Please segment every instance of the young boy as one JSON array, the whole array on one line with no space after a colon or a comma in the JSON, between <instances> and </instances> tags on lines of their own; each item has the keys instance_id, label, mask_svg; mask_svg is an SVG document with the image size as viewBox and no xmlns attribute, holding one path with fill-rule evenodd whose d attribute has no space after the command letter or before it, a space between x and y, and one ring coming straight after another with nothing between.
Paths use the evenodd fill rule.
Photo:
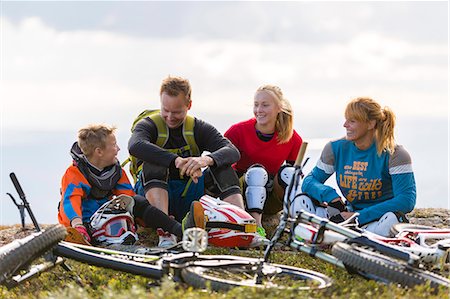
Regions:
<instances>
[{"instance_id":1,"label":"young boy","mask_svg":"<svg viewBox=\"0 0 450 299\"><path fill-rule=\"evenodd\" d=\"M91 218L101 206L110 201L116 196L132 196L134 200L131 212L137 219L147 227L160 228L180 238L184 228L196 226L204 228L204 210L199 202L193 202L189 214L183 219L182 224L170 218L162 211L150 205L148 201L143 197L135 194L126 174L117 160L117 155L120 149L116 142L115 127L96 124L80 129L78 133L78 141L73 144L71 154L74 160L72 165L67 169L62 179L61 192L61 200L59 206L58 218L59 222L67 227L73 227L90 243L92 235L98 236L103 234L110 241L117 239L124 242L133 243L137 238L133 225L127 227L125 222L123 227L116 231L115 235L111 235L111 230L104 231L97 228L90 228ZM127 232L131 239L126 240L119 238Z\"/></svg>"}]
</instances>

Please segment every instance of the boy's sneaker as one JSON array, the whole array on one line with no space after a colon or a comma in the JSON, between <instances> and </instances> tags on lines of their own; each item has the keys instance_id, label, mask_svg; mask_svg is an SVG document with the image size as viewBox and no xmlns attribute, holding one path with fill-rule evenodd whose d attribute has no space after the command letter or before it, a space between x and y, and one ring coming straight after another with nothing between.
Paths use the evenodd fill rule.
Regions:
<instances>
[{"instance_id":1,"label":"boy's sneaker","mask_svg":"<svg viewBox=\"0 0 450 299\"><path fill-rule=\"evenodd\" d=\"M206 221L205 211L202 205L199 201L193 201L191 204L190 210L183 219L182 222L182 230L183 232L188 228L196 227L200 228L205 229L205 225Z\"/></svg>"},{"instance_id":2,"label":"boy's sneaker","mask_svg":"<svg viewBox=\"0 0 450 299\"><path fill-rule=\"evenodd\" d=\"M171 247L176 245L177 243L177 239L175 235L171 234L168 232L164 232L164 230L160 228L158 228L157 231L158 237L159 235L159 240L158 247L165 248Z\"/></svg>"}]
</instances>

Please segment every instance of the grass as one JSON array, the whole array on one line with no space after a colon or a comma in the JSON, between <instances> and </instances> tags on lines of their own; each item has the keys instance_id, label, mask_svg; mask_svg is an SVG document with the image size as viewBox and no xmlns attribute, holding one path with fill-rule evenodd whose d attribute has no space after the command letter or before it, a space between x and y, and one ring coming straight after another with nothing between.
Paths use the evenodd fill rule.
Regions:
<instances>
[{"instance_id":1,"label":"grass","mask_svg":"<svg viewBox=\"0 0 450 299\"><path fill-rule=\"evenodd\" d=\"M194 289L184 284L174 282L166 278L160 283L142 277L87 265L73 261L67 259L67 263L73 271L65 271L62 267L58 267L18 286L10 290L0 286L0 298L63 298L67 299L90 298L115 298L160 298L169 299L192 298L206 298L210 299L221 298L343 298L387 298L449 298L447 289L441 289L436 293L427 285L417 287L413 289L408 289L393 285L386 285L370 280L366 280L359 276L350 274L343 270L302 253L291 251L278 250L273 252L272 262L295 266L314 270L325 274L333 278L334 283L329 289L320 291L266 290L257 290L241 288L237 288L225 293ZM262 250L231 250L232 254L256 257L263 256ZM217 248L208 249L207 253L216 254L229 254L231 249Z\"/></svg>"},{"instance_id":2,"label":"grass","mask_svg":"<svg viewBox=\"0 0 450 299\"><path fill-rule=\"evenodd\" d=\"M441 298L450 298L448 289L441 288L436 293L427 285L418 286L414 288L404 288L394 284L387 285L350 274L346 271L323 261L285 247L274 251L271 256L271 262L313 270L327 275L335 281L329 289L317 291L273 290L269 289L259 290L240 288L236 288L228 292L214 292L210 290L204 290L194 289L185 284L165 278L162 282L154 281L139 276L91 266L70 260L65 260L73 271L66 271L61 267L57 267L10 290L0 285L0 298L16 299L29 298L62 298L66 299L91 298L111 299L134 298L157 298L170 299L191 298L195 299L238 298L294 298L298 299L307 298L336 298L349 299L372 298L382 299L401 298L422 298L426 299ZM256 257L262 257L265 253L259 249L245 250L218 248L209 248L206 253L211 254L229 254ZM141 239L141 245L154 246L156 241L155 234L150 231L144 230L139 232ZM268 234L272 233L274 229L269 227Z\"/></svg>"}]
</instances>

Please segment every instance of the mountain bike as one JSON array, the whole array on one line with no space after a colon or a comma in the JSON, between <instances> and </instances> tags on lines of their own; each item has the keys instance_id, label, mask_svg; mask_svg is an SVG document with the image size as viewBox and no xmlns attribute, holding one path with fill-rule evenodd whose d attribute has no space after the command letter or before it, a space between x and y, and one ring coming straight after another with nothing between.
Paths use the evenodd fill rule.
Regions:
<instances>
[{"instance_id":1,"label":"mountain bike","mask_svg":"<svg viewBox=\"0 0 450 299\"><path fill-rule=\"evenodd\" d=\"M420 284L430 283L433 288L440 286L450 287L450 280L425 270L423 266L425 260L416 254L420 252L425 253L428 249L418 244L412 246L413 240L405 238L384 238L361 230L355 224L351 224L357 215L355 215L343 223L338 225L324 218L303 211L295 212L291 210L291 204L303 194L300 187L304 175L302 169L305 164L301 165L306 149L306 145L301 148L295 166L295 171L290 183L286 189L283 201L283 210L279 224L264 254L264 260L268 261L272 250L285 232L289 234L287 244L293 248L345 269L352 273L357 273L367 278L389 283L396 283L410 287ZM443 257L446 250L448 260L448 248L442 242L435 255ZM324 250L325 245L332 245L331 254ZM413 247L415 251L407 250L408 246Z\"/></svg>"},{"instance_id":2,"label":"mountain bike","mask_svg":"<svg viewBox=\"0 0 450 299\"><path fill-rule=\"evenodd\" d=\"M7 286L9 289L58 265L62 265L68 271L68 267L64 264L64 260L60 257L52 255L49 251L59 242L65 238L66 230L62 225L55 225L47 229L41 230L21 239L16 240L0 248L0 284ZM37 261L41 256L43 261Z\"/></svg>"},{"instance_id":3,"label":"mountain bike","mask_svg":"<svg viewBox=\"0 0 450 299\"><path fill-rule=\"evenodd\" d=\"M289 266L267 263L262 259L228 255L207 255L199 254L207 248L207 232L198 228L187 229L184 233L181 244L185 252L173 252L173 250L144 248L144 254L72 243L61 241L66 235L65 228L60 225L56 225L46 230L42 230L28 237L13 242L0 248L0 284L12 287L59 264L63 265L67 271L71 269L64 263L64 258L72 259L87 264L139 275L159 280L166 276L199 288L209 287L213 290L227 290L238 286L259 288L296 289L300 290L321 289L329 287L332 282L330 278L318 272ZM15 187L31 213L31 209L26 201L25 196L14 174L10 174ZM36 262L38 257L45 255L44 262Z\"/></svg>"},{"instance_id":4,"label":"mountain bike","mask_svg":"<svg viewBox=\"0 0 450 299\"><path fill-rule=\"evenodd\" d=\"M139 254L65 242L61 242L54 248L54 254L93 265L139 275L159 280L166 275L176 281L181 281L198 288L205 288L209 286L212 290L225 291L235 287L241 286L261 288L276 288L281 289L292 288L303 290L315 288L320 289L330 286L331 280L326 276L316 272L288 266L266 263L261 259L227 255L202 255L196 250L178 253L171 253L162 251L144 254ZM207 240L207 233L203 230L193 228L187 230L187 234L194 234L194 240ZM182 244L197 243L197 241L187 241L185 233ZM206 245L200 245L199 248L206 248Z\"/></svg>"},{"instance_id":5,"label":"mountain bike","mask_svg":"<svg viewBox=\"0 0 450 299\"><path fill-rule=\"evenodd\" d=\"M391 229L391 235L394 238L386 238L386 242L392 243L394 245L401 246L403 250L408 251L420 257L420 261L428 268L437 268L441 270L448 270L450 267L450 228L439 228L422 225L419 225L407 223L397 223Z\"/></svg>"}]
</instances>

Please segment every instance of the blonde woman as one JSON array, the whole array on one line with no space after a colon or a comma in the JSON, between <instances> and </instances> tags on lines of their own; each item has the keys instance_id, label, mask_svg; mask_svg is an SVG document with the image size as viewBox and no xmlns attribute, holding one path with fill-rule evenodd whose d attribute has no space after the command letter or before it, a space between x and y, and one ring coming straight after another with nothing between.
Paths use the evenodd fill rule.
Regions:
<instances>
[{"instance_id":1,"label":"blonde woman","mask_svg":"<svg viewBox=\"0 0 450 299\"><path fill-rule=\"evenodd\" d=\"M372 232L385 236L389 235L389 231L393 224L406 221L404 214L409 212L414 208L416 200L416 186L410 156L404 147L395 144L394 137L395 115L388 107L382 108L374 99L361 97L353 100L347 105L345 112L345 124L346 134L345 138L330 142L326 145L316 166L305 179L301 189L311 197L321 202L328 203L331 220L335 222L341 222L350 217L355 212L359 213L358 220L360 225ZM346 198L342 199L335 190L323 183L335 172L337 183L342 194Z\"/></svg>"},{"instance_id":2,"label":"blonde woman","mask_svg":"<svg viewBox=\"0 0 450 299\"><path fill-rule=\"evenodd\" d=\"M278 173L283 171L288 172L282 165L286 163L294 163L302 142L301 138L293 128L293 115L291 106L279 87L271 85L266 85L257 89L254 96L253 107L254 118L232 125L224 135L236 146L241 155L241 159L232 166L241 178L247 209L257 222L259 235L265 236L265 231L261 224L262 213L267 214L274 214L282 209L282 201L286 182L280 179Z\"/></svg>"}]
</instances>

